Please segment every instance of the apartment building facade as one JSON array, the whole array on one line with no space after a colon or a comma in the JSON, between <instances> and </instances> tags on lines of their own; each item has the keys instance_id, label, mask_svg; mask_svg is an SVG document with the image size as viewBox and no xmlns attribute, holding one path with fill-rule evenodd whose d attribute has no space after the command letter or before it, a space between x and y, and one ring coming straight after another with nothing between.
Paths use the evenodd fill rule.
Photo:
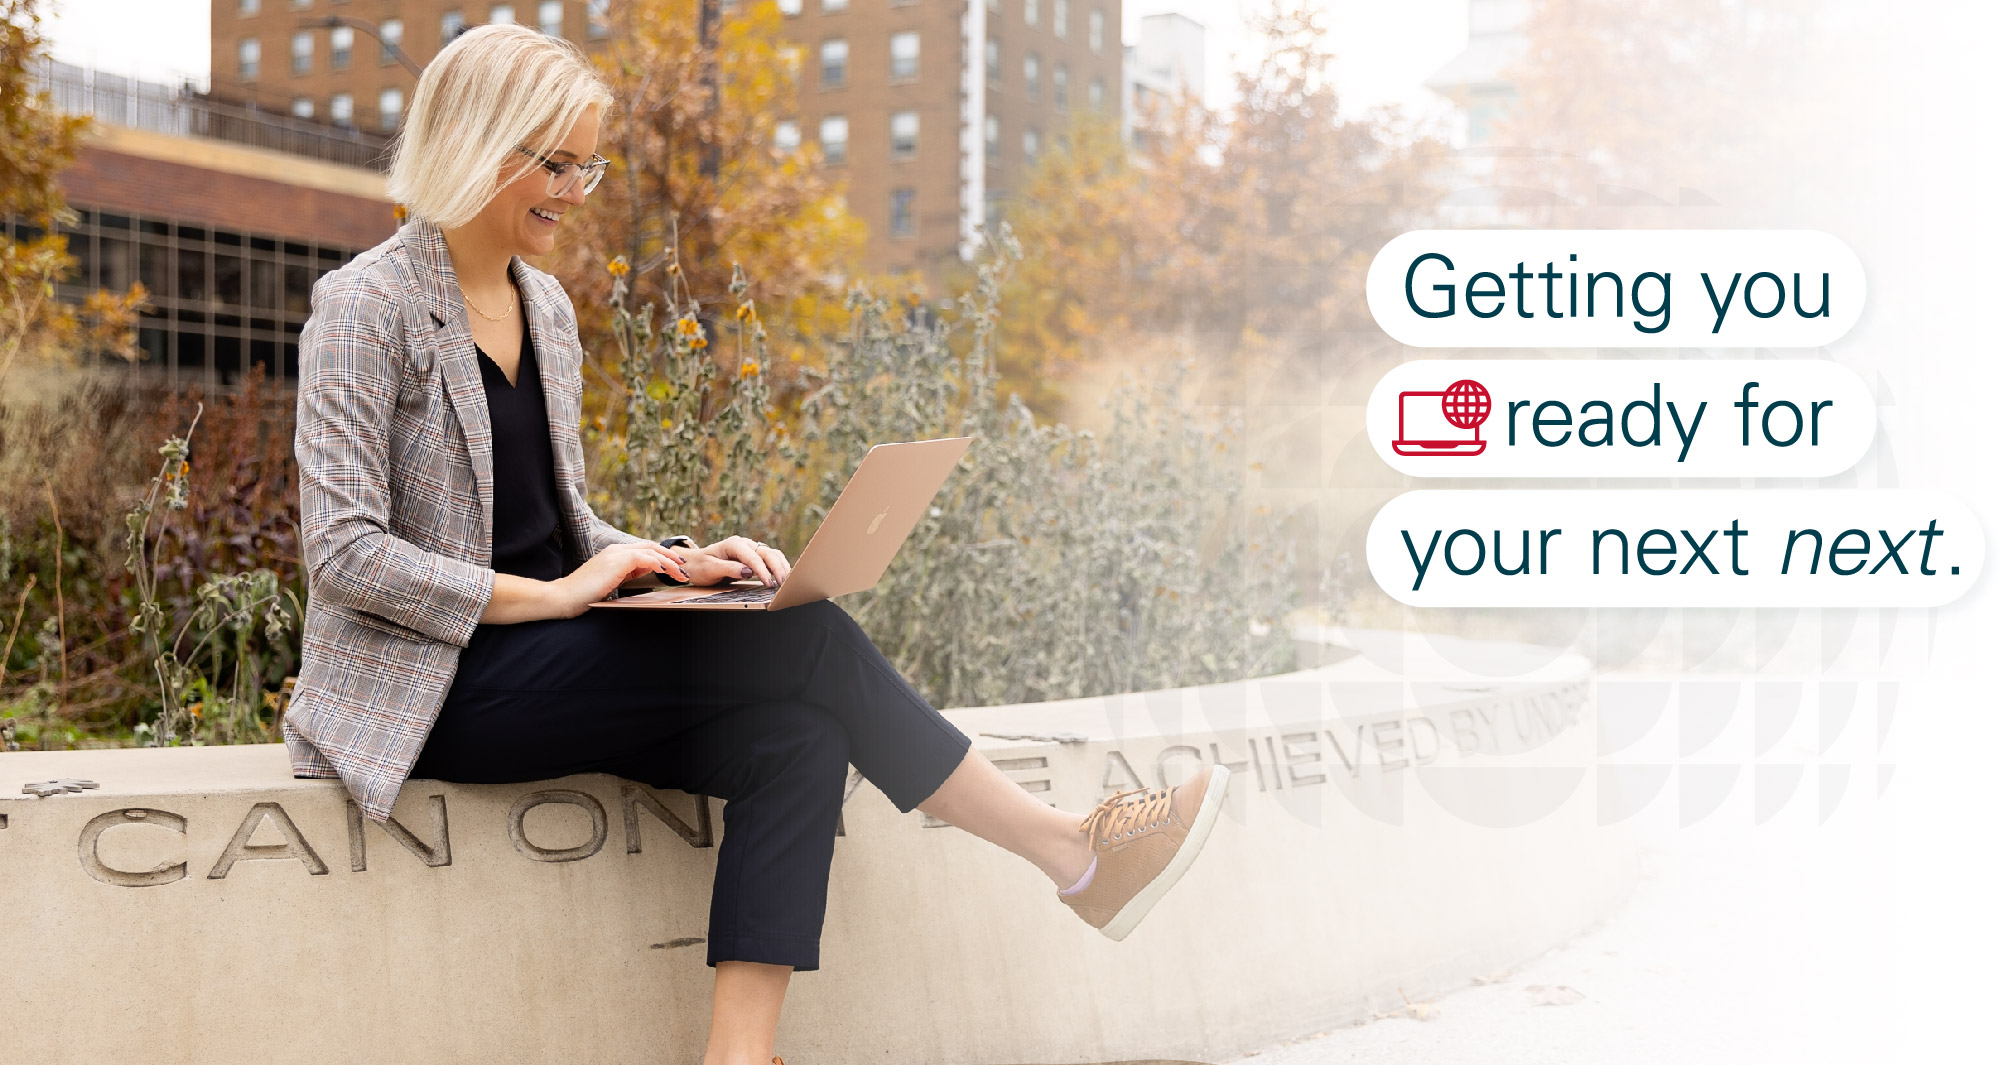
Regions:
<instances>
[{"instance_id":1,"label":"apartment building facade","mask_svg":"<svg viewBox=\"0 0 2002 1065\"><path fill-rule=\"evenodd\" d=\"M381 153L383 138L233 106L173 87L44 60L33 70L33 80L59 110L96 119L60 180L74 215L60 225L78 270L57 284L56 296L75 304L99 289L121 292L138 281L149 296L136 324L141 363L131 369L130 384L138 390L199 388L207 396L232 389L255 366L282 389L296 378L299 340L316 280L392 233L395 224L381 174L366 164ZM34 239L42 231L20 218L0 218L13 239Z\"/></svg>"},{"instance_id":2,"label":"apartment building facade","mask_svg":"<svg viewBox=\"0 0 2002 1065\"><path fill-rule=\"evenodd\" d=\"M779 118L774 139L781 150L817 145L830 172L847 184L849 208L868 225L867 270L912 272L932 278L978 251L981 229L999 215L1042 151L1055 144L1076 110L1095 107L1116 118L1122 98L1119 0L728 0L720 8L727 20L746 2L777 2L798 70L797 113ZM610 39L611 0L212 0L212 92L306 119L374 131L392 131L401 118L422 65L463 29L488 22L518 22L596 50ZM379 40L392 40L409 59L408 66Z\"/></svg>"}]
</instances>

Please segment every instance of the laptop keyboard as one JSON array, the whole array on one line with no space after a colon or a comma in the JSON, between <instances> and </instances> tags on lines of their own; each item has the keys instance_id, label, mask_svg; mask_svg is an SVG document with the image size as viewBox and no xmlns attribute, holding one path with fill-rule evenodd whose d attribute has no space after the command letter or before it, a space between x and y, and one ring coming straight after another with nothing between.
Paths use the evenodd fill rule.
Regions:
<instances>
[{"instance_id":1,"label":"laptop keyboard","mask_svg":"<svg viewBox=\"0 0 2002 1065\"><path fill-rule=\"evenodd\" d=\"M683 602L718 603L740 603L769 601L775 595L777 588L751 587L731 589L708 595L691 598Z\"/></svg>"}]
</instances>

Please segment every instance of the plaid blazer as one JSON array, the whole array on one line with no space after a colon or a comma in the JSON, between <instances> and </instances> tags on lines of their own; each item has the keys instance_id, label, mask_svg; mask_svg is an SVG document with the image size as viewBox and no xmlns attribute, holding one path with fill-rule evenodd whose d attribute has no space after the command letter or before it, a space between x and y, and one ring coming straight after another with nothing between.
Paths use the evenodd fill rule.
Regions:
<instances>
[{"instance_id":1,"label":"plaid blazer","mask_svg":"<svg viewBox=\"0 0 2002 1065\"><path fill-rule=\"evenodd\" d=\"M492 596L493 495L492 432L478 358L446 244L435 224L413 220L386 241L318 281L300 342L295 445L308 590L299 675L281 727L296 777L339 777L367 817L385 822L434 722L467 644ZM547 403L567 572L611 544L641 540L600 520L587 505L580 438L582 353L573 307L557 280L515 258L509 265L522 297Z\"/></svg>"}]
</instances>

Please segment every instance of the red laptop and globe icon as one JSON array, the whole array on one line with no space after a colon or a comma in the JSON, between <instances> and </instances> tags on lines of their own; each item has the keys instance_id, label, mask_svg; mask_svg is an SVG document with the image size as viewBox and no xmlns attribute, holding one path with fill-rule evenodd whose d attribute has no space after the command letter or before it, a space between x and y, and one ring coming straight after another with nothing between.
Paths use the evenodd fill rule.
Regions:
<instances>
[{"instance_id":1,"label":"red laptop and globe icon","mask_svg":"<svg viewBox=\"0 0 2002 1065\"><path fill-rule=\"evenodd\" d=\"M1492 412L1492 399L1487 387L1469 378L1450 383L1443 391L1407 391L1399 393L1398 434L1391 444L1397 455L1416 457L1470 456L1482 454L1487 442L1481 438L1480 429Z\"/></svg>"}]
</instances>

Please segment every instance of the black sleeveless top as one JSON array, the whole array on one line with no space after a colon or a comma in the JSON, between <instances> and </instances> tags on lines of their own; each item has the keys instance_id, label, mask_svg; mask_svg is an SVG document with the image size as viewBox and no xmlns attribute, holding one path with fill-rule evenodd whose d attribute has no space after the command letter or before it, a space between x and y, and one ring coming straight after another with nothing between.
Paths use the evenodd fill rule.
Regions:
<instances>
[{"instance_id":1,"label":"black sleeveless top","mask_svg":"<svg viewBox=\"0 0 2002 1065\"><path fill-rule=\"evenodd\" d=\"M502 369L476 344L493 432L494 518L493 570L548 582L564 576L564 557L549 424L544 394L524 310L523 337L516 384L510 385Z\"/></svg>"}]
</instances>

